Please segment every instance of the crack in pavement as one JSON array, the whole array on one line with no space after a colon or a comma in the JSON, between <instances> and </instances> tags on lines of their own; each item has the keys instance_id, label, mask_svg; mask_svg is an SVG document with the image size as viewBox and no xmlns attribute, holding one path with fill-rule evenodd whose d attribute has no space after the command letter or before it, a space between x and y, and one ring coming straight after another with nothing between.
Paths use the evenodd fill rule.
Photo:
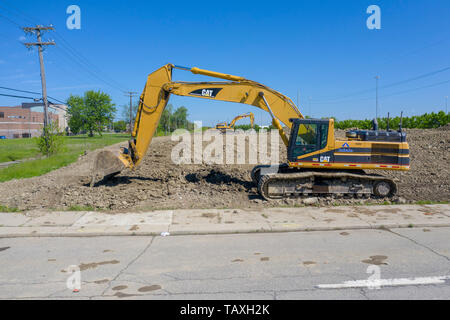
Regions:
<instances>
[{"instance_id":1,"label":"crack in pavement","mask_svg":"<svg viewBox=\"0 0 450 320\"><path fill-rule=\"evenodd\" d=\"M387 231L396 235L400 237L408 240L417 245L422 247L439 256L445 259L449 262L450 262L450 258L445 255L444 255L425 245L420 243L413 239L401 234L391 230L392 229L384 229L382 230Z\"/></svg>"},{"instance_id":2,"label":"crack in pavement","mask_svg":"<svg viewBox=\"0 0 450 320\"><path fill-rule=\"evenodd\" d=\"M122 269L121 269L115 277L109 281L109 283L105 290L101 293L101 297L102 296L111 288L113 282L127 269L144 254L152 244L155 238L156 237L152 236L150 241L144 249Z\"/></svg>"}]
</instances>

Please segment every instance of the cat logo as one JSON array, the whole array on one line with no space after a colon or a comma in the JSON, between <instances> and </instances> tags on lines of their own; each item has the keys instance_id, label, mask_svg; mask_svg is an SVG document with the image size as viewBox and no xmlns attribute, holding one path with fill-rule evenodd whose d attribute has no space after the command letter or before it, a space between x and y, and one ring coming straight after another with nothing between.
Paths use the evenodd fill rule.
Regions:
<instances>
[{"instance_id":1,"label":"cat logo","mask_svg":"<svg viewBox=\"0 0 450 320\"><path fill-rule=\"evenodd\" d=\"M320 156L320 162L323 162L328 163L330 160L330 156Z\"/></svg>"},{"instance_id":2,"label":"cat logo","mask_svg":"<svg viewBox=\"0 0 450 320\"><path fill-rule=\"evenodd\" d=\"M192 95L209 98L215 98L218 93L223 89L221 88L206 88L202 89L198 89L191 92L188 94Z\"/></svg>"},{"instance_id":3,"label":"cat logo","mask_svg":"<svg viewBox=\"0 0 450 320\"><path fill-rule=\"evenodd\" d=\"M211 97L213 93L213 91L208 89L203 89L202 92L202 96L204 96Z\"/></svg>"}]
</instances>

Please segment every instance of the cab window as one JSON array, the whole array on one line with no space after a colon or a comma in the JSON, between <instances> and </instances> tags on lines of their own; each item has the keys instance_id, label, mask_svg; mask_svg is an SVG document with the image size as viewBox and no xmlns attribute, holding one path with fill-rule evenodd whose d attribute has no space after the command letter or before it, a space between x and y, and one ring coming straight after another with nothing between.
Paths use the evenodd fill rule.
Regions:
<instances>
[{"instance_id":1,"label":"cab window","mask_svg":"<svg viewBox=\"0 0 450 320\"><path fill-rule=\"evenodd\" d=\"M320 136L320 149L324 149L327 145L328 131L328 124L323 124L321 125Z\"/></svg>"},{"instance_id":2,"label":"cab window","mask_svg":"<svg viewBox=\"0 0 450 320\"><path fill-rule=\"evenodd\" d=\"M318 125L316 124L300 124L297 133L297 139L296 137L294 152L295 156L299 156L315 151L317 148L317 137L318 131L317 133Z\"/></svg>"},{"instance_id":3,"label":"cab window","mask_svg":"<svg viewBox=\"0 0 450 320\"><path fill-rule=\"evenodd\" d=\"M298 127L297 136L295 140L295 144L293 147L293 152L292 156L296 158L296 157L310 153L319 150L326 148L327 144L328 130L328 124L319 123L305 124L301 123Z\"/></svg>"},{"instance_id":4,"label":"cab window","mask_svg":"<svg viewBox=\"0 0 450 320\"><path fill-rule=\"evenodd\" d=\"M317 139L317 124L300 124L299 127L296 141L296 145L316 145Z\"/></svg>"}]
</instances>

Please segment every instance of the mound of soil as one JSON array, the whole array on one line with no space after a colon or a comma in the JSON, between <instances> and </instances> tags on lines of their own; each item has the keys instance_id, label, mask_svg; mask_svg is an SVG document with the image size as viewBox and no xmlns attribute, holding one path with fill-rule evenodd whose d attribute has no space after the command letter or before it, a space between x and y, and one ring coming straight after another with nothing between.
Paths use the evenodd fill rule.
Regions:
<instances>
[{"instance_id":1,"label":"mound of soil","mask_svg":"<svg viewBox=\"0 0 450 320\"><path fill-rule=\"evenodd\" d=\"M385 200L344 198L336 199L329 197L278 200L268 202L261 199L250 177L250 171L254 165L184 164L174 164L171 158L172 148L179 143L171 140L169 136L154 138L148 152L141 165L134 171L126 170L109 181L97 183L93 188L89 187L90 178L93 161L98 151L94 151L83 156L75 163L42 176L28 179L14 180L0 184L1 204L25 210L38 209L66 209L72 206L92 207L97 209L118 211L135 210L192 208L237 208L313 204L317 205L350 204L363 202L378 203ZM411 156L411 170L406 172L385 171L381 174L399 179L399 189L398 196L401 202L414 202L419 200L450 201L449 168L448 164L449 154L450 130L444 128L427 130L407 130ZM286 156L285 146L279 141L280 159L284 160ZM126 144L118 144L107 149L113 149Z\"/></svg>"}]
</instances>

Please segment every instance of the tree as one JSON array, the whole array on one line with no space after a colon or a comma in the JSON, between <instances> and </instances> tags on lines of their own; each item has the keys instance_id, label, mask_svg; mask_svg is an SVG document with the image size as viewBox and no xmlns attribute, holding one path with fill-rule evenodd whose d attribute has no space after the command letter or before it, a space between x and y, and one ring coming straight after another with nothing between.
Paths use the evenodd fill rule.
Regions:
<instances>
[{"instance_id":1,"label":"tree","mask_svg":"<svg viewBox=\"0 0 450 320\"><path fill-rule=\"evenodd\" d=\"M112 122L113 121L116 110L109 95L100 91L86 91L83 97L71 95L68 100L67 103L69 107L67 111L70 118L68 123L70 128L73 133L78 133L82 130L86 130L91 138L96 131L101 135L104 126Z\"/></svg>"},{"instance_id":2,"label":"tree","mask_svg":"<svg viewBox=\"0 0 450 320\"><path fill-rule=\"evenodd\" d=\"M173 107L172 104L168 104L162 113L159 126L159 129L164 131L166 133L171 131L171 120Z\"/></svg>"},{"instance_id":3,"label":"tree","mask_svg":"<svg viewBox=\"0 0 450 320\"><path fill-rule=\"evenodd\" d=\"M78 96L71 96L67 102L68 103L68 107L67 112L70 116L68 121L68 125L70 129L73 134L78 134L82 130L83 130L84 117L83 112L83 98Z\"/></svg>"},{"instance_id":4,"label":"tree","mask_svg":"<svg viewBox=\"0 0 450 320\"><path fill-rule=\"evenodd\" d=\"M173 104L168 104L164 110L163 110L158 128L159 131L163 131L165 134L172 132L177 129L182 128L189 130L193 130L193 124L187 120L188 115L187 110L184 106L180 107L173 111Z\"/></svg>"},{"instance_id":5,"label":"tree","mask_svg":"<svg viewBox=\"0 0 450 320\"><path fill-rule=\"evenodd\" d=\"M114 131L116 131L123 132L127 130L127 121L123 120L119 120L119 121L114 122L113 128L114 126Z\"/></svg>"},{"instance_id":6,"label":"tree","mask_svg":"<svg viewBox=\"0 0 450 320\"><path fill-rule=\"evenodd\" d=\"M187 117L188 115L187 110L188 109L183 106L178 108L177 109L173 114L174 124L176 128L186 128L187 122Z\"/></svg>"}]
</instances>

